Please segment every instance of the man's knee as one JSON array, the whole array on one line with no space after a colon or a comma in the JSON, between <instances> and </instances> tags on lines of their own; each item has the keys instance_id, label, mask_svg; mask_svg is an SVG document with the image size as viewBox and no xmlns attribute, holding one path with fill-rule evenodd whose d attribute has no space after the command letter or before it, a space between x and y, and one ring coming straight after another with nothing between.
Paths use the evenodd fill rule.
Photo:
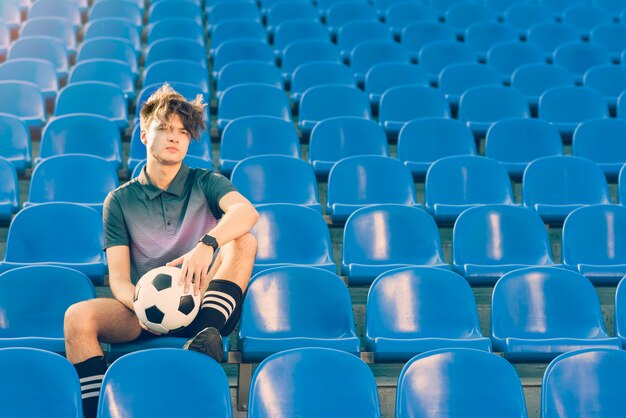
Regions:
<instances>
[{"instance_id":1,"label":"man's knee","mask_svg":"<svg viewBox=\"0 0 626 418\"><path fill-rule=\"evenodd\" d=\"M95 332L96 328L95 312L91 303L91 301L83 301L72 305L66 310L64 318L64 332L66 336L68 336L90 332Z\"/></svg>"},{"instance_id":2,"label":"man's knee","mask_svg":"<svg viewBox=\"0 0 626 418\"><path fill-rule=\"evenodd\" d=\"M250 257L254 258L256 254L257 248L257 242L255 237L251 233L247 233L237 238L222 248L226 252L232 252L236 255L240 257Z\"/></svg>"}]
</instances>

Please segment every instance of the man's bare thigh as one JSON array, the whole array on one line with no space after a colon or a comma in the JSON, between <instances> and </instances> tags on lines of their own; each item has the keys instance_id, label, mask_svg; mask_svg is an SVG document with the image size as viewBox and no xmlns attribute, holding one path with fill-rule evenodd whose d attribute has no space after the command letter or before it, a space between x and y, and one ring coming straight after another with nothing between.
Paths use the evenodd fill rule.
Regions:
<instances>
[{"instance_id":1,"label":"man's bare thigh","mask_svg":"<svg viewBox=\"0 0 626 418\"><path fill-rule=\"evenodd\" d=\"M107 343L120 343L133 341L138 338L141 333L142 329L138 321L136 314L116 299L108 298L99 298L89 301L91 312L94 318L99 341Z\"/></svg>"}]
</instances>

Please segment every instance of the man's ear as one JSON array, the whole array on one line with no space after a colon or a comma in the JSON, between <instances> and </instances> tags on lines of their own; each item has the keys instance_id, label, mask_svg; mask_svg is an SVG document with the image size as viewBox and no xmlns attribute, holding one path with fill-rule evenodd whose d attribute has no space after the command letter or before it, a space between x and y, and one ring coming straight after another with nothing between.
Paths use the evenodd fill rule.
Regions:
<instances>
[{"instance_id":1,"label":"man's ear","mask_svg":"<svg viewBox=\"0 0 626 418\"><path fill-rule=\"evenodd\" d=\"M147 132L145 129L141 128L140 129L140 138L141 142L145 145L147 145Z\"/></svg>"}]
</instances>

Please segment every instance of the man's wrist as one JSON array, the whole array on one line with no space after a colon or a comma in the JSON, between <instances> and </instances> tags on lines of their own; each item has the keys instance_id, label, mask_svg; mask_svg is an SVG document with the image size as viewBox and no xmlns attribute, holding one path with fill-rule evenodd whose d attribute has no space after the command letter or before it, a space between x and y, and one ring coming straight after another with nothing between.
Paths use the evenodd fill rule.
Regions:
<instances>
[{"instance_id":1,"label":"man's wrist","mask_svg":"<svg viewBox=\"0 0 626 418\"><path fill-rule=\"evenodd\" d=\"M198 242L213 248L214 251L218 251L219 245L215 237L212 236L208 234L205 234Z\"/></svg>"}]
</instances>

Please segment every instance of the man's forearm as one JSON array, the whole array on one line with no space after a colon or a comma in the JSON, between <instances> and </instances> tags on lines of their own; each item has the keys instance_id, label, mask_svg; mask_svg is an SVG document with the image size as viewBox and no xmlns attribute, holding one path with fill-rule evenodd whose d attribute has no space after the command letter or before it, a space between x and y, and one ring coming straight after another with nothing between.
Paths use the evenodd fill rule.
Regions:
<instances>
[{"instance_id":1,"label":"man's forearm","mask_svg":"<svg viewBox=\"0 0 626 418\"><path fill-rule=\"evenodd\" d=\"M239 205L233 205L225 215L221 219L217 226L211 231L206 231L215 238L220 246L224 245L231 241L240 237L249 232L255 224L258 218L258 212L250 205L243 204Z\"/></svg>"},{"instance_id":2,"label":"man's forearm","mask_svg":"<svg viewBox=\"0 0 626 418\"><path fill-rule=\"evenodd\" d=\"M135 287L129 279L117 278L110 278L110 286L114 297L123 304L129 309L134 311L133 302Z\"/></svg>"}]
</instances>

